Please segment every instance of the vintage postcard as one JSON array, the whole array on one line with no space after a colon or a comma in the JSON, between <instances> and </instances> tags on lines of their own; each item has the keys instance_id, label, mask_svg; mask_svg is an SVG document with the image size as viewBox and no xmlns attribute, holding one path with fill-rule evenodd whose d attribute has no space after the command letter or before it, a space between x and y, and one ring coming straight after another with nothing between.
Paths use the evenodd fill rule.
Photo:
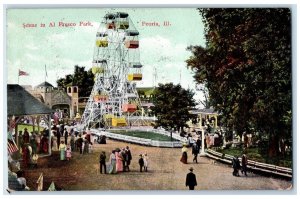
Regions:
<instances>
[{"instance_id":1,"label":"vintage postcard","mask_svg":"<svg viewBox=\"0 0 300 199\"><path fill-rule=\"evenodd\" d=\"M167 191L179 190L187 193L220 190L262 190L288 192L293 190L294 182L292 120L292 7L266 8L106 8L6 8L6 56L5 60L7 97L7 130L5 137L7 160L4 165L4 189L11 194L23 194L36 191L63 191L67 193L71 191L146 190Z\"/></svg>"}]
</instances>

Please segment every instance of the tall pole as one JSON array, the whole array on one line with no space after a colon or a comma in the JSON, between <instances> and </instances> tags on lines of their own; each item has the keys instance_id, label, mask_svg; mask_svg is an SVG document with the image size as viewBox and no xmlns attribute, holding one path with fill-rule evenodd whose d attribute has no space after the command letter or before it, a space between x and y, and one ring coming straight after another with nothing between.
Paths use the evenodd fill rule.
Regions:
<instances>
[{"instance_id":1,"label":"tall pole","mask_svg":"<svg viewBox=\"0 0 300 199\"><path fill-rule=\"evenodd\" d=\"M204 139L205 138L204 135L204 130L202 127L201 132L201 137L202 135L201 143L202 147L201 148L200 156L206 156L205 149L204 151L205 146Z\"/></svg>"},{"instance_id":2,"label":"tall pole","mask_svg":"<svg viewBox=\"0 0 300 199\"><path fill-rule=\"evenodd\" d=\"M181 68L180 71L180 79L179 83L181 86Z\"/></svg>"},{"instance_id":3,"label":"tall pole","mask_svg":"<svg viewBox=\"0 0 300 199\"><path fill-rule=\"evenodd\" d=\"M45 65L45 81L46 83L47 72L46 67L46 63Z\"/></svg>"},{"instance_id":4,"label":"tall pole","mask_svg":"<svg viewBox=\"0 0 300 199\"><path fill-rule=\"evenodd\" d=\"M49 116L48 125L49 134L48 135L48 151L49 155L53 154L52 153L51 149L52 151L51 144L51 114L47 115ZM46 120L45 122L47 123ZM47 119L47 116L46 117Z\"/></svg>"}]
</instances>

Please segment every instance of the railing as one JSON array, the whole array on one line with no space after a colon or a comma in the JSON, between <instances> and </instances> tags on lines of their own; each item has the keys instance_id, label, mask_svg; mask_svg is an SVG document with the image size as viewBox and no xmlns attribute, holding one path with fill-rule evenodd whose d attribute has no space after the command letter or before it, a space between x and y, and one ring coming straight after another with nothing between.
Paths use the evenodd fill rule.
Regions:
<instances>
[{"instance_id":1,"label":"railing","mask_svg":"<svg viewBox=\"0 0 300 199\"><path fill-rule=\"evenodd\" d=\"M291 179L292 177L292 173L293 173L291 168L282 167L274 165L262 163L250 160L248 160L247 169L253 172L258 173L268 174L273 176L277 176L284 177ZM207 156L214 159L228 164L232 164L232 160L233 156L225 154L220 153L212 150L211 149L207 149L206 152ZM240 160L242 159L240 158L239 158Z\"/></svg>"},{"instance_id":2,"label":"railing","mask_svg":"<svg viewBox=\"0 0 300 199\"><path fill-rule=\"evenodd\" d=\"M102 131L95 129L90 129L91 133L97 136L105 135L106 137L117 140L125 141L131 143L139 144L149 146L161 147L176 148L182 147L182 143L179 141L175 142L165 141L158 141L149 139L133 137L134 136L128 136L120 134L111 133L107 131Z\"/></svg>"}]
</instances>

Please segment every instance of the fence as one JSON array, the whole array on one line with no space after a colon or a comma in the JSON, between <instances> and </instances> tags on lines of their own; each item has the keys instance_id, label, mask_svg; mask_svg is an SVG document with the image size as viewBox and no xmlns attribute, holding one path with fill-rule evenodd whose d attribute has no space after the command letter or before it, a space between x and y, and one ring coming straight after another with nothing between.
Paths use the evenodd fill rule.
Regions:
<instances>
[{"instance_id":1,"label":"fence","mask_svg":"<svg viewBox=\"0 0 300 199\"><path fill-rule=\"evenodd\" d=\"M153 140L149 139L141 138L130 136L119 134L111 133L107 131L102 131L95 129L90 129L91 133L97 136L105 135L107 137L113 139L127 142L132 143L144 145L149 146L162 147L173 148L177 148L182 147L182 143L180 141L176 142L162 141Z\"/></svg>"},{"instance_id":2,"label":"fence","mask_svg":"<svg viewBox=\"0 0 300 199\"><path fill-rule=\"evenodd\" d=\"M248 160L248 162L247 169L251 171L256 173L267 174L273 176L277 176L284 177L290 179L292 178L292 169L290 168L282 167L274 165L262 163L250 160ZM232 164L232 160L233 156L225 154L220 153L212 150L211 149L207 149L206 152L207 156L214 159L228 164Z\"/></svg>"}]
</instances>

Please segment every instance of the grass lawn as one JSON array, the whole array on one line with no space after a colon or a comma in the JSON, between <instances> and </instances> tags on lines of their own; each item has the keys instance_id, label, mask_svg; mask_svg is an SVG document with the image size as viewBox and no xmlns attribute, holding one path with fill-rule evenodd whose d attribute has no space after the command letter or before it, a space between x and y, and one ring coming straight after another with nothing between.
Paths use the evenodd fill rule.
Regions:
<instances>
[{"instance_id":1,"label":"grass lawn","mask_svg":"<svg viewBox=\"0 0 300 199\"><path fill-rule=\"evenodd\" d=\"M247 148L246 155L247 153L248 159L259 162L277 165L280 166L292 168L292 157L291 155L284 157L275 157L271 158L267 156L267 152L263 152L258 148ZM219 149L217 150L218 152L226 154L236 156L237 154L240 158L241 157L243 153L243 149L241 148L231 148L227 149Z\"/></svg>"},{"instance_id":2,"label":"grass lawn","mask_svg":"<svg viewBox=\"0 0 300 199\"><path fill-rule=\"evenodd\" d=\"M113 133L120 134L128 136L132 136L135 137L148 139L160 141L171 141L171 138L169 136L158 134L153 132L143 131L135 131L127 130L129 131L123 130L112 130L109 132ZM176 139L172 138L172 141L179 141Z\"/></svg>"},{"instance_id":3,"label":"grass lawn","mask_svg":"<svg viewBox=\"0 0 300 199\"><path fill-rule=\"evenodd\" d=\"M29 124L19 124L18 127L18 131L20 131L24 132L24 129L27 128L27 130L29 133L33 132L33 125ZM40 127L40 131L42 131L45 129L42 127ZM37 125L36 127L35 125L35 131L39 130L38 129Z\"/></svg>"}]
</instances>

